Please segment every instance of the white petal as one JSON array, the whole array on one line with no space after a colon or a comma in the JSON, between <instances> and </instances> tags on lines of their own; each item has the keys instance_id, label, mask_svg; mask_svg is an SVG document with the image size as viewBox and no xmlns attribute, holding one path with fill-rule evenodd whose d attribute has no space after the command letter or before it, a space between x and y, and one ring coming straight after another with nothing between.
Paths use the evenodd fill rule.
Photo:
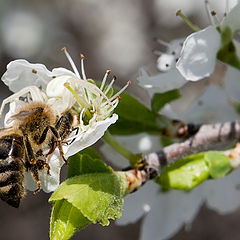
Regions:
<instances>
[{"instance_id":1,"label":"white petal","mask_svg":"<svg viewBox=\"0 0 240 240\"><path fill-rule=\"evenodd\" d=\"M235 101L240 102L240 96L239 92L240 86L239 76L240 72L237 68L233 67L232 68L229 64L227 70L225 77L224 78L224 85L227 95L228 93L229 98L234 100Z\"/></svg>"},{"instance_id":2,"label":"white petal","mask_svg":"<svg viewBox=\"0 0 240 240\"><path fill-rule=\"evenodd\" d=\"M118 115L117 114L113 114L113 116L108 118L105 120L94 123L93 126L89 127L87 130L87 131L79 133L76 137L75 141L67 148L65 156L68 157L69 157L82 150L90 146L96 142L102 137L109 126L117 121L118 117Z\"/></svg>"},{"instance_id":3,"label":"white petal","mask_svg":"<svg viewBox=\"0 0 240 240\"><path fill-rule=\"evenodd\" d=\"M178 58L182 48L183 44L185 40L184 38L178 38L180 39L175 39L170 42L167 50L166 53L174 55L177 59Z\"/></svg>"},{"instance_id":4,"label":"white petal","mask_svg":"<svg viewBox=\"0 0 240 240\"><path fill-rule=\"evenodd\" d=\"M4 127L7 128L13 126L14 122L15 121L11 119L12 114L13 115L16 114L17 111L26 104L26 102L19 100L15 100L15 101L10 103L9 107L9 111L6 114L4 118Z\"/></svg>"},{"instance_id":5,"label":"white petal","mask_svg":"<svg viewBox=\"0 0 240 240\"><path fill-rule=\"evenodd\" d=\"M239 19L240 13L240 3L236 5L227 15L223 20L220 26L223 31L225 28L225 27L229 26L231 29L233 33L233 34L240 30L240 23Z\"/></svg>"},{"instance_id":6,"label":"white petal","mask_svg":"<svg viewBox=\"0 0 240 240\"><path fill-rule=\"evenodd\" d=\"M233 106L229 103L229 100L227 95L226 92L219 88L213 85L211 85L199 99L195 100L186 112L185 112L183 116L183 120L187 122L202 123L209 123L220 122L231 121L237 119L238 119L238 115L235 110Z\"/></svg>"},{"instance_id":7,"label":"white petal","mask_svg":"<svg viewBox=\"0 0 240 240\"><path fill-rule=\"evenodd\" d=\"M240 169L238 169L221 179L219 179L208 181L204 184L206 198L207 200L207 206L221 214L226 214L230 213L234 211L240 207L240 201L239 203L240 195L239 183L240 175Z\"/></svg>"},{"instance_id":8,"label":"white petal","mask_svg":"<svg viewBox=\"0 0 240 240\"><path fill-rule=\"evenodd\" d=\"M157 239L159 240L164 239L168 239L172 236L185 224L191 223L195 217L199 210L203 202L200 189L195 189L190 192L178 191L171 190L170 192L164 193L160 193L154 197L155 200L152 204L152 208L153 210L148 213L144 219L142 228L141 229L141 235L140 240Z\"/></svg>"},{"instance_id":9,"label":"white petal","mask_svg":"<svg viewBox=\"0 0 240 240\"><path fill-rule=\"evenodd\" d=\"M181 98L177 99L177 100L165 105L163 109L161 109L161 114L163 114L173 119L178 119L182 120L185 115L186 111L190 109L192 105L192 104L198 101L198 100L210 85L210 81L207 79L203 79L203 80L196 82L189 82L183 86L180 90ZM189 122L189 119L186 118L186 121Z\"/></svg>"},{"instance_id":10,"label":"white petal","mask_svg":"<svg viewBox=\"0 0 240 240\"><path fill-rule=\"evenodd\" d=\"M145 205L150 206L153 210L154 211L152 204L157 195L158 191L159 193L160 188L157 184L152 181L148 181L146 184L137 191L136 192L126 196L124 199L124 202L122 214L121 218L116 221L118 225L126 225L130 223L133 223L139 220L143 215L147 213L145 210Z\"/></svg>"},{"instance_id":11,"label":"white petal","mask_svg":"<svg viewBox=\"0 0 240 240\"><path fill-rule=\"evenodd\" d=\"M161 73L153 76L149 76L147 72L143 69L140 69L138 78L137 78L139 85L147 90L150 94L151 95L154 93L161 93L175 89L182 87L187 82L175 68L173 69L172 69L166 73Z\"/></svg>"},{"instance_id":12,"label":"white petal","mask_svg":"<svg viewBox=\"0 0 240 240\"><path fill-rule=\"evenodd\" d=\"M41 189L47 193L52 192L56 190L60 183L60 172L61 168L64 163L64 162L60 156L58 150L56 149L53 155L48 163L50 167L50 175L47 174L47 170L45 169L39 172L40 179L41 185ZM31 191L32 191L36 190L37 186L35 182L32 177L30 172L29 171L26 175L26 188Z\"/></svg>"},{"instance_id":13,"label":"white petal","mask_svg":"<svg viewBox=\"0 0 240 240\"><path fill-rule=\"evenodd\" d=\"M55 98L57 97L65 99L66 94L67 95L69 95L73 96L71 92L69 90L68 91L64 85L65 83L69 83L72 89L76 91L80 88L79 79L75 78L77 77L74 78L70 75L61 75L51 80L48 84L46 89L46 93L49 98L55 97Z\"/></svg>"},{"instance_id":14,"label":"white petal","mask_svg":"<svg viewBox=\"0 0 240 240\"><path fill-rule=\"evenodd\" d=\"M197 81L212 74L215 68L216 58L217 53L220 47L221 41L220 35L214 26L209 26L209 27L198 32L192 34L185 40L181 55L178 61L176 66L179 71L185 79L192 81Z\"/></svg>"},{"instance_id":15,"label":"white petal","mask_svg":"<svg viewBox=\"0 0 240 240\"><path fill-rule=\"evenodd\" d=\"M42 64L32 64L25 60L21 59L20 60L16 60L11 62L7 65L7 70L2 77L2 81L8 86L11 91L16 92L17 92L23 88L29 86L36 86L40 87L41 86L45 89L48 82L52 79L51 76L52 75L50 71Z\"/></svg>"},{"instance_id":16,"label":"white petal","mask_svg":"<svg viewBox=\"0 0 240 240\"><path fill-rule=\"evenodd\" d=\"M76 75L71 71L67 69L60 67L58 68L54 68L52 71L52 75L58 77L56 76L68 75L76 78Z\"/></svg>"}]
</instances>

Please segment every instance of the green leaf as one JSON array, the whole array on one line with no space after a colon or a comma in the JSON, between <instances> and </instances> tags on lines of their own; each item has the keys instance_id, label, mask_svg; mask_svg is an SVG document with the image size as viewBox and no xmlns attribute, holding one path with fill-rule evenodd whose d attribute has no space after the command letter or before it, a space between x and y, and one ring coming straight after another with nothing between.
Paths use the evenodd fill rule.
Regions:
<instances>
[{"instance_id":1,"label":"green leaf","mask_svg":"<svg viewBox=\"0 0 240 240\"><path fill-rule=\"evenodd\" d=\"M50 228L50 239L53 240L66 240L70 238L76 231L82 229L87 226L90 222L78 209L71 204L65 200L59 200L61 201L56 201L53 207L51 215Z\"/></svg>"},{"instance_id":2,"label":"green leaf","mask_svg":"<svg viewBox=\"0 0 240 240\"><path fill-rule=\"evenodd\" d=\"M217 58L223 62L224 62L238 69L240 69L240 60L238 56L237 55L237 51L235 46L232 40L233 38L233 34L230 27L228 25L224 30L220 32L221 34L221 47L217 54ZM219 28L218 30L220 31Z\"/></svg>"},{"instance_id":3,"label":"green leaf","mask_svg":"<svg viewBox=\"0 0 240 240\"><path fill-rule=\"evenodd\" d=\"M231 169L230 160L228 157L221 153L216 151L210 151L205 153L205 160L207 163L209 167L209 172L211 177L214 178L221 178L225 176Z\"/></svg>"},{"instance_id":4,"label":"green leaf","mask_svg":"<svg viewBox=\"0 0 240 240\"><path fill-rule=\"evenodd\" d=\"M156 182L160 184L164 191L171 188L176 189L183 189L187 190L191 189L195 187L204 181L209 178L220 178L225 176L231 170L230 159L220 152L216 151L209 151L203 153L192 155L177 161L169 166L166 166L159 177L157 177Z\"/></svg>"},{"instance_id":5,"label":"green leaf","mask_svg":"<svg viewBox=\"0 0 240 240\"><path fill-rule=\"evenodd\" d=\"M69 159L68 178L88 173L100 173L104 172L111 173L114 171L102 161L100 156L95 149L91 148L87 148L78 153L71 157Z\"/></svg>"},{"instance_id":6,"label":"green leaf","mask_svg":"<svg viewBox=\"0 0 240 240\"><path fill-rule=\"evenodd\" d=\"M66 200L75 207L89 220L93 223L99 223L105 226L109 224L109 219L113 219L121 217L121 210L123 202L123 198L127 191L127 182L126 178L124 174L119 172L120 173L97 173L85 174L78 176L73 177L68 179L60 185L60 187L54 192L49 200L51 202L58 201L64 199Z\"/></svg>"},{"instance_id":7,"label":"green leaf","mask_svg":"<svg viewBox=\"0 0 240 240\"><path fill-rule=\"evenodd\" d=\"M118 114L119 118L117 122L109 127L109 131L113 134L120 135L124 135L135 134L143 132L159 132L165 125L166 121L169 121L166 117L158 115L154 113L141 103L135 98L125 93L121 94L120 102L114 112Z\"/></svg>"},{"instance_id":8,"label":"green leaf","mask_svg":"<svg viewBox=\"0 0 240 240\"><path fill-rule=\"evenodd\" d=\"M183 189L188 190L193 188L201 183L209 177L209 169L204 158L204 154L197 154L195 155L189 156L174 163L169 166L166 166L163 170L161 174L156 180L156 182L160 184L164 190L171 188L176 189Z\"/></svg>"},{"instance_id":9,"label":"green leaf","mask_svg":"<svg viewBox=\"0 0 240 240\"><path fill-rule=\"evenodd\" d=\"M120 172L115 172L102 161L98 153L93 148L88 148L70 158L69 165L68 179L60 185L58 189L54 192L49 201L54 203L51 218L51 225L50 233L51 239L69 239L76 231L81 229L91 223L99 223L103 225L109 225L109 219L114 219L121 216L121 210L123 202L123 198L128 191L128 186L126 178L124 174Z\"/></svg>"},{"instance_id":10,"label":"green leaf","mask_svg":"<svg viewBox=\"0 0 240 240\"><path fill-rule=\"evenodd\" d=\"M154 95L151 102L152 111L155 113L159 112L164 106L166 104L172 101L177 99L181 96L178 90L177 89L162 93L158 93L154 94Z\"/></svg>"}]
</instances>

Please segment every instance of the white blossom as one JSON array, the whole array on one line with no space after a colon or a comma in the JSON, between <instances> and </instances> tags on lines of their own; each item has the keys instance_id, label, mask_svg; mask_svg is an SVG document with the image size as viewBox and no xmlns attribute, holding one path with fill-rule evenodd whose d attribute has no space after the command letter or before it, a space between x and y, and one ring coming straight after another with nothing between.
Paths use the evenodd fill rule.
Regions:
<instances>
[{"instance_id":1,"label":"white blossom","mask_svg":"<svg viewBox=\"0 0 240 240\"><path fill-rule=\"evenodd\" d=\"M157 41L161 44L167 48L165 53L163 53L156 51L157 54L160 55L157 60L157 67L161 72L161 73L151 76L147 73L147 71L142 68L140 70L137 79L139 85L147 90L151 97L156 92L160 93L172 90L180 87L187 83L183 76L177 71L176 67L176 63L180 55L181 50L184 39L178 39L174 40L169 43L167 43L159 39Z\"/></svg>"},{"instance_id":2,"label":"white blossom","mask_svg":"<svg viewBox=\"0 0 240 240\"><path fill-rule=\"evenodd\" d=\"M118 115L113 112L119 101L119 96L126 88L130 82L129 82L118 92L112 96L108 97L115 78L106 86L107 78L111 71L107 70L100 87L97 86L93 80L86 78L83 61L84 57L81 55L81 76L68 53L64 47L64 51L73 68L74 72L68 70L63 68L56 68L50 71L42 64L33 64L29 63L25 60L16 60L9 63L6 71L2 78L3 82L16 94L17 98L12 101L13 96L9 102L11 102L9 111L5 117L5 127L9 127L15 123L10 119L22 105L27 104L19 99L19 92L33 89L34 96L34 100L46 103L51 106L55 114L59 116L66 111L72 109L73 114L78 117L74 127L78 127L78 131L73 131L69 137L65 140L72 144L63 145L64 156L69 157L85 148L90 146L100 139L109 126L117 121ZM48 175L46 169L40 172L41 188L47 192L53 191L58 187L60 170L64 162L59 155L58 149L56 149L50 159L48 163L50 167L50 175ZM27 181L27 187L31 190L36 189L34 181ZM83 119L84 115L88 117L88 124ZM42 90L33 88L33 86L41 87ZM49 149L43 149L45 152ZM29 99L31 102L33 99Z\"/></svg>"},{"instance_id":3,"label":"white blossom","mask_svg":"<svg viewBox=\"0 0 240 240\"><path fill-rule=\"evenodd\" d=\"M216 62L216 56L221 44L221 38L219 33L214 26L209 26L207 28L192 34L186 38L184 42L183 49L180 57L177 63L176 67L182 75L186 80L197 81L205 77L208 77L214 71Z\"/></svg>"},{"instance_id":4,"label":"white blossom","mask_svg":"<svg viewBox=\"0 0 240 240\"><path fill-rule=\"evenodd\" d=\"M180 57L177 63L176 67L185 79L192 81L197 81L202 79L211 75L215 69L217 58L217 53L221 46L221 36L219 32L216 28L216 26L210 26L200 31L195 33L194 33L187 37L184 43ZM227 15L222 21L218 27L223 31L227 26L231 29L233 34L240 30L239 13L240 15L240 4L237 4Z\"/></svg>"}]
</instances>

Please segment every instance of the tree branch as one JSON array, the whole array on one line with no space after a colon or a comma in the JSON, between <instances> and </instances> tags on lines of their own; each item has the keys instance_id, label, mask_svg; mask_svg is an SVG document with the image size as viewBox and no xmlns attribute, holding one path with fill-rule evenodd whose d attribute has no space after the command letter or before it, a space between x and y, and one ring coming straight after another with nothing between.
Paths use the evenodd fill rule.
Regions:
<instances>
[{"instance_id":1,"label":"tree branch","mask_svg":"<svg viewBox=\"0 0 240 240\"><path fill-rule=\"evenodd\" d=\"M232 147L239 141L240 137L240 122L233 122L219 123L211 125L204 125L200 126L198 131L191 137L184 141L180 143L176 143L168 146L164 148L160 151L144 155L142 159L139 170L135 174L137 177L141 176L141 181L137 180L139 184L142 180L142 184L149 179L152 179L159 175L163 167L172 163L189 155L211 150L223 150ZM240 164L240 143L234 148L224 152L224 154L230 158L232 168L238 167ZM132 191L136 190L137 186L135 186ZM137 183L138 187L141 186Z\"/></svg>"}]
</instances>

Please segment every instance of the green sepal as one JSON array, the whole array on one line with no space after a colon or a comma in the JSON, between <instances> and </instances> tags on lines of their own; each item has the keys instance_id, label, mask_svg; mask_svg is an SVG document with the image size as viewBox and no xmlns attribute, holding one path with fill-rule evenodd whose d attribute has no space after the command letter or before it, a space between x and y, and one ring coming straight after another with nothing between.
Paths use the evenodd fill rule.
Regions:
<instances>
[{"instance_id":1,"label":"green sepal","mask_svg":"<svg viewBox=\"0 0 240 240\"><path fill-rule=\"evenodd\" d=\"M162 93L155 93L151 101L151 107L153 112L156 113L160 111L164 106L166 104L172 101L177 99L181 96L178 90L176 89Z\"/></svg>"},{"instance_id":2,"label":"green sepal","mask_svg":"<svg viewBox=\"0 0 240 240\"><path fill-rule=\"evenodd\" d=\"M237 51L235 46L232 40L233 38L233 34L231 29L228 25L226 28L221 31L219 27L218 30L220 31L221 37L221 47L218 52L217 54L217 58L223 62L224 62L238 69L240 69L240 60L238 56L237 55Z\"/></svg>"}]
</instances>

